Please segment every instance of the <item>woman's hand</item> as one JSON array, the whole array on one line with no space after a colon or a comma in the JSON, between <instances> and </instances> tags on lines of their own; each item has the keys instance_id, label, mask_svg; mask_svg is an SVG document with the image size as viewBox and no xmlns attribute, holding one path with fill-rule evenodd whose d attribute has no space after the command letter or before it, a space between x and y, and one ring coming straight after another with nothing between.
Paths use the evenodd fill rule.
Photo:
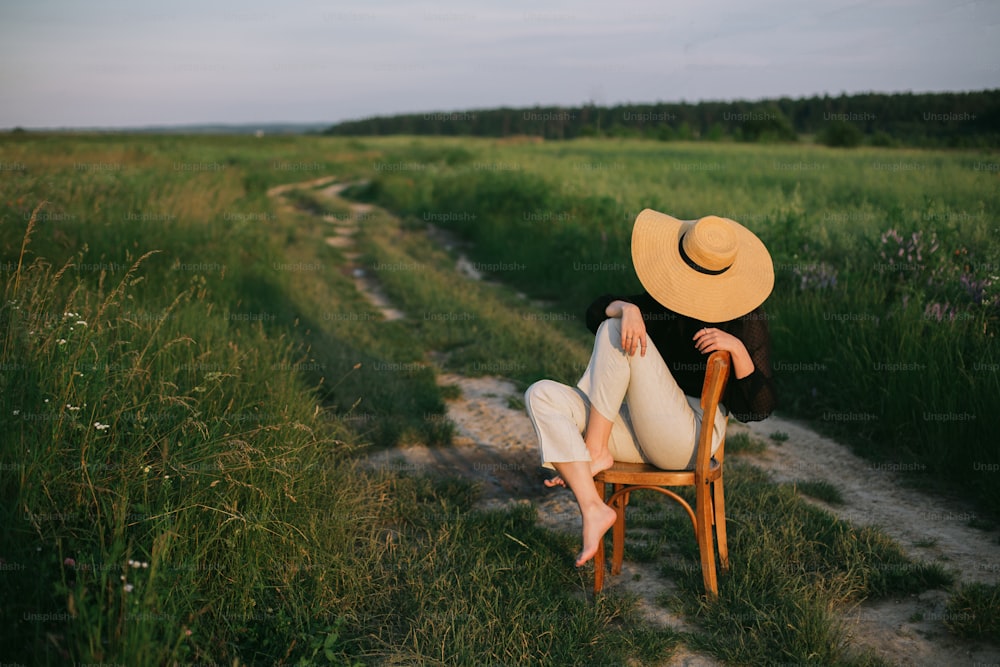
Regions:
<instances>
[{"instance_id":1,"label":"woman's hand","mask_svg":"<svg viewBox=\"0 0 1000 667\"><path fill-rule=\"evenodd\" d=\"M622 332L621 347L628 355L634 355L636 351L640 350L640 356L645 356L647 348L647 333L642 314L637 305L624 301L613 301L606 309L606 316L621 318L621 328Z\"/></svg>"},{"instance_id":2,"label":"woman's hand","mask_svg":"<svg viewBox=\"0 0 1000 667\"><path fill-rule=\"evenodd\" d=\"M702 328L693 337L696 349L703 354L709 354L716 351L726 351L730 353L733 363L733 372L737 379L745 377L754 371L753 362L743 342L738 338L726 332L716 328Z\"/></svg>"}]
</instances>

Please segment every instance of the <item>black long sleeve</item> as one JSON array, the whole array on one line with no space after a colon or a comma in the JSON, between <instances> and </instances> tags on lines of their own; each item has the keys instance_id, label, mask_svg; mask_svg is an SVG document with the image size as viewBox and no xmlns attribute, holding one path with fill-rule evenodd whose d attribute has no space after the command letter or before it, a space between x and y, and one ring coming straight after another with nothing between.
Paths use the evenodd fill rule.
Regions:
<instances>
[{"instance_id":1,"label":"black long sleeve","mask_svg":"<svg viewBox=\"0 0 1000 667\"><path fill-rule=\"evenodd\" d=\"M703 327L716 327L742 340L754 364L754 371L744 378L738 379L731 375L722 402L734 417L744 422L762 420L771 414L777 404L771 365L771 345L766 313L759 308L740 318L722 323L706 323L669 311L645 292L636 295L620 296L605 294L594 300L586 310L585 319L588 329L594 332L607 317L605 308L614 301L620 300L635 304L643 315L648 334L684 393L691 396L699 396L702 388L707 358L694 345L693 338L696 332Z\"/></svg>"}]
</instances>

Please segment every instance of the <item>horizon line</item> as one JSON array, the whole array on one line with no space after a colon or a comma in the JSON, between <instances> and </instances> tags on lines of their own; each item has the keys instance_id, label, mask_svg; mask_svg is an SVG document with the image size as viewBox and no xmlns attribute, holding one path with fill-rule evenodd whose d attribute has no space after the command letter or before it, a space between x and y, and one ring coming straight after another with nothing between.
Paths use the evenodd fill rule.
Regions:
<instances>
[{"instance_id":1,"label":"horizon line","mask_svg":"<svg viewBox=\"0 0 1000 667\"><path fill-rule=\"evenodd\" d=\"M975 89L924 91L902 90L888 92L871 90L848 93L844 90L835 96L827 92L796 96L785 95L772 97L746 98L705 98L692 101L682 99L675 101L622 102L597 104L593 100L571 104L539 103L528 105L513 105L475 106L449 110L435 109L380 113L354 117L333 121L191 121L131 124L123 125L82 125L30 126L17 124L0 128L0 133L11 133L18 130L40 132L148 132L160 130L173 130L215 128L265 129L269 127L333 127L339 124L373 119L425 114L455 114L506 109L553 108L564 108L568 109L588 107L607 108L627 106L680 105L695 105L713 103L759 103L782 100L804 100L820 97L839 98L869 95L897 96L912 95L953 95L1000 92L1000 87Z\"/></svg>"}]
</instances>

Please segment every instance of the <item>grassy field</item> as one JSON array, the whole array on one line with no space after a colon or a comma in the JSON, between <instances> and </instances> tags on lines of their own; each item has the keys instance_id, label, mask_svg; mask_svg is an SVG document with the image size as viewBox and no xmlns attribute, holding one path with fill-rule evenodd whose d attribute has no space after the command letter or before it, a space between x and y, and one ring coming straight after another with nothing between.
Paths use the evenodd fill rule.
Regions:
<instances>
[{"instance_id":1,"label":"grassy field","mask_svg":"<svg viewBox=\"0 0 1000 667\"><path fill-rule=\"evenodd\" d=\"M877 395L886 381L912 400L914 370L867 368L876 361L926 364L927 385L942 378L939 363L996 364L994 292L989 284L979 302L960 291L932 293L923 278L959 280L951 248L959 242L981 281L997 257L995 177L973 168L996 157L929 153L840 154L797 149L598 142L529 146L466 141L350 140L315 138L49 136L28 134L0 139L0 264L5 289L0 311L0 559L0 661L17 663L226 664L658 664L680 640L737 663L880 664L877 658L846 645L835 611L858 600L950 585L941 569L911 562L884 536L835 521L749 467L733 467L733 512L747 520L731 534L733 559L754 565L723 581L721 604L699 603L693 540L651 546L689 599L683 611L700 624L692 636L648 627L637 621L631 600L614 594L587 601L588 580L569 565L575 541L540 529L530 506L498 513L474 510L475 489L460 478L433 481L404 468L362 468L357 454L410 442L446 445L452 437L429 351L443 352L447 369L473 373L498 366L523 384L542 376L572 379L586 359L587 343L576 314L598 286L629 288L627 241L631 210L649 204L685 216L712 210L757 225L774 250L781 280L773 309L777 359L790 366L782 385L790 410L843 415L862 408L843 403L852 367ZM965 438L971 461L981 460L973 496L986 503L994 453L981 438L996 400L996 376L965 364L952 374L984 394L938 386L941 414L960 409L976 419L954 420L895 418L897 397L887 392L867 411L879 417L858 425L842 417L826 420L874 437L892 431L879 453L888 460L937 466L933 447L902 448L913 424ZM923 177L928 198L914 214L898 190L893 222L901 235L930 214L943 216L934 266L866 276L864 249L879 256L882 220L851 213L886 206L873 182L850 171L873 161L941 163L956 178ZM269 186L324 177L372 181L354 192L405 214L403 221L378 211L367 220L357 242L391 298L422 320L386 322L355 289L341 251L323 243L323 214L342 215L304 189L286 209L266 194ZM508 289L458 280L449 254L429 242L422 230L432 220L474 240L480 267L546 303L532 306ZM995 636L995 589L955 590L955 604L978 610L979 625L951 629L974 636ZM763 164L818 160L829 167L773 168L768 207L752 204ZM926 307L945 297L956 315L939 320ZM882 174L885 187L902 187L902 167ZM782 508L781 530L773 528L762 507ZM819 205L842 216L811 224ZM824 187L810 181L814 171L834 178ZM871 313L878 321L825 313Z\"/></svg>"}]
</instances>

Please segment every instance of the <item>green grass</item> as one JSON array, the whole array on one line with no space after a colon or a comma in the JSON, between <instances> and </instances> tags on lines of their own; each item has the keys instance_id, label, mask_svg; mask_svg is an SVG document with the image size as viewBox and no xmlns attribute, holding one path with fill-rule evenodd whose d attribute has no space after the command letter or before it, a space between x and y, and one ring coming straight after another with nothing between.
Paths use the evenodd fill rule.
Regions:
<instances>
[{"instance_id":1,"label":"green grass","mask_svg":"<svg viewBox=\"0 0 1000 667\"><path fill-rule=\"evenodd\" d=\"M763 453L767 448L767 443L759 439L752 437L749 432L740 432L742 433L727 434L725 445L726 453L732 454L739 453Z\"/></svg>"},{"instance_id":2,"label":"green grass","mask_svg":"<svg viewBox=\"0 0 1000 667\"><path fill-rule=\"evenodd\" d=\"M2 421L5 432L13 435L4 448L4 560L16 565L17 576L4 579L5 599L18 601L4 609L8 647L16 636L22 651L12 656L35 664L58 663L68 658L91 663L119 657L131 662L153 645L149 663L221 655L219 642L228 641L252 653L269 650L244 632L243 618L265 604L288 614L286 627L272 639L288 642L310 625L302 588L277 604L270 591L285 590L299 574L287 564L304 561L296 543L318 538L304 520L314 511L345 512L353 498L317 507L315 495L325 474L348 475L342 458L349 448L330 431L319 433L309 391L294 374L274 372L293 357L290 344L268 337L261 326L232 327L196 285L178 295L154 317L141 317L130 302L132 284L148 275L140 257L116 280L92 290L39 259L12 273L3 299L3 356L12 372L4 374ZM301 474L305 468L323 472L318 478ZM136 569L128 561L149 564Z\"/></svg>"},{"instance_id":3,"label":"green grass","mask_svg":"<svg viewBox=\"0 0 1000 667\"><path fill-rule=\"evenodd\" d=\"M734 571L722 580L720 604L699 603L701 584L686 516L636 498L633 509L645 513L634 556L661 563L682 588L673 602L700 628L688 637L647 626L626 597L610 594L589 601L590 573L571 567L577 540L540 529L530 507L489 513L473 509L476 491L460 479L429 480L389 466L371 470L357 464L358 454L413 443L447 445L451 436L443 405L456 389L436 386L440 369L507 375L524 385L541 376L575 381L590 351L580 312L595 286L627 279L627 271L573 271L573 261L619 261L626 246L623 198L653 186L657 178L599 164L651 165L661 147L619 142L544 145L530 163L521 149L491 143L299 138L54 136L29 134L2 138L0 160L27 166L0 177L0 345L0 519L0 637L6 662L155 664L209 662L232 664L659 664L680 641L738 663L830 660L828 664L876 664L850 652L835 614L857 599L946 587L942 572L907 560L882 534L842 524L746 466L732 465L726 481ZM387 322L355 289L343 252L322 242L331 229L320 215L344 216L346 209L306 190L281 207L265 194L274 185L328 176L375 183L355 193L395 203L411 213L403 222L376 210L358 232L362 268L374 272L408 319ZM748 189L732 188L733 202L750 200L755 154L742 147L681 147L669 159L732 165L715 170L676 168L675 196L686 192L692 211L708 203L707 181L726 185L743 164ZM475 240L473 260L528 294L526 299L501 286L459 279L454 255L429 243L422 231L428 221L440 222ZM978 620L995 616L995 595L963 588L952 602ZM787 303L822 319L817 298L786 287ZM833 365L825 358L796 353L782 358ZM429 166L417 174L384 167L417 163ZM848 244L851 233L830 228L830 238ZM508 177L500 167L515 161L523 174ZM306 173L281 168L286 162L312 165ZM730 451L761 446L733 438ZM853 182L841 169L831 185ZM915 332L905 345L923 345Z\"/></svg>"},{"instance_id":4,"label":"green grass","mask_svg":"<svg viewBox=\"0 0 1000 667\"><path fill-rule=\"evenodd\" d=\"M873 657L851 646L836 612L862 599L913 593L947 585L952 578L938 566L914 563L887 536L871 528L855 528L800 500L791 486L770 484L764 472L750 465L730 462L726 477L727 519L731 572L721 578L718 601L706 602L697 595L703 588L697 550L689 518L658 497L635 497L633 511L658 522L669 540L665 541L658 557L664 575L679 583L681 589L664 602L698 621L699 630L686 639L687 643L735 664L763 664L792 663L838 665L878 664ZM631 544L626 543L626 558L631 558Z\"/></svg>"},{"instance_id":5,"label":"green grass","mask_svg":"<svg viewBox=\"0 0 1000 667\"><path fill-rule=\"evenodd\" d=\"M945 625L956 635L967 638L988 640L1000 644L1000 617L994 612L1000 605L1000 585L968 584L963 586L949 601L945 615Z\"/></svg>"},{"instance_id":6,"label":"green grass","mask_svg":"<svg viewBox=\"0 0 1000 667\"><path fill-rule=\"evenodd\" d=\"M481 514L470 509L475 492L460 482L431 482L392 468L368 470L355 463L358 451L410 442L447 443L451 435L426 349L402 324L383 321L340 270L345 258L321 242L327 224L307 212L278 210L264 193L272 184L326 175L289 173L270 167L274 155L324 163L329 173L354 179L372 157L342 141L277 140L269 145L228 138L35 137L3 143L3 160L28 165L0 181L0 249L5 291L0 310L0 424L8 435L0 449L0 596L0 637L5 661L37 665L77 663L166 664L432 663L456 656L465 663L586 664L666 655L675 641L671 634L639 627L625 599L590 605L581 594L587 585L566 562L574 546L540 531L530 510ZM559 634L539 632L538 627L560 627Z\"/></svg>"},{"instance_id":7,"label":"green grass","mask_svg":"<svg viewBox=\"0 0 1000 667\"><path fill-rule=\"evenodd\" d=\"M833 505L842 505L844 502L843 495L838 487L831 483L824 480L807 480L797 482L795 485L798 491L813 498L821 500Z\"/></svg>"}]
</instances>

